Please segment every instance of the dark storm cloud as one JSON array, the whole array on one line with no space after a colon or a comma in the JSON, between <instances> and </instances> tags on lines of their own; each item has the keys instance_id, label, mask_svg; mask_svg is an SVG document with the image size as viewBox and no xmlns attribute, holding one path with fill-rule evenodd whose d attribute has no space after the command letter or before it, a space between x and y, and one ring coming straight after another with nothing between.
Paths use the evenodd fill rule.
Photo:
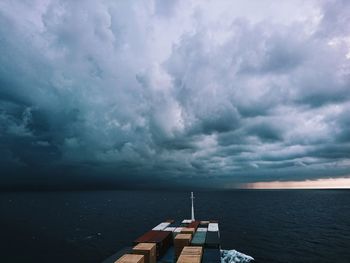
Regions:
<instances>
[{"instance_id":1,"label":"dark storm cloud","mask_svg":"<svg viewBox=\"0 0 350 263\"><path fill-rule=\"evenodd\" d=\"M0 147L3 185L34 185L82 187L117 186L153 187L197 185L203 187L228 187L247 182L275 180L305 179L348 174L350 170L349 122L350 106L350 56L349 5L347 1L285 1L274 5L274 11L257 1L247 3L180 1L86 1L38 0L34 1L1 1L0 6Z\"/></svg>"}]
</instances>

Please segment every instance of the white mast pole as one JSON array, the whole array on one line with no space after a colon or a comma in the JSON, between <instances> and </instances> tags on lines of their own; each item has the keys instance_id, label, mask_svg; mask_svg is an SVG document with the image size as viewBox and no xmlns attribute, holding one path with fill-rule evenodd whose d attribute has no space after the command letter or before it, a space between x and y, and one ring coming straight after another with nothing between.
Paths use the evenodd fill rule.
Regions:
<instances>
[{"instance_id":1,"label":"white mast pole","mask_svg":"<svg viewBox=\"0 0 350 263\"><path fill-rule=\"evenodd\" d=\"M192 191L191 193L191 205L192 203L191 210L191 220L194 221L195 221L194 212L194 196Z\"/></svg>"}]
</instances>

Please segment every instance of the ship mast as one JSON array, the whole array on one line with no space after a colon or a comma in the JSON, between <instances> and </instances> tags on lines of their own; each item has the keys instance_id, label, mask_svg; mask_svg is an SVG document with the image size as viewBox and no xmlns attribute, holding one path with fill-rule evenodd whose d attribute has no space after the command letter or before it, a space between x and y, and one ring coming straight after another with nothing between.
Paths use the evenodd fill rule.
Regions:
<instances>
[{"instance_id":1,"label":"ship mast","mask_svg":"<svg viewBox=\"0 0 350 263\"><path fill-rule=\"evenodd\" d=\"M192 191L191 194L191 205L192 203L191 210L191 221L195 221L194 212L194 196Z\"/></svg>"}]
</instances>

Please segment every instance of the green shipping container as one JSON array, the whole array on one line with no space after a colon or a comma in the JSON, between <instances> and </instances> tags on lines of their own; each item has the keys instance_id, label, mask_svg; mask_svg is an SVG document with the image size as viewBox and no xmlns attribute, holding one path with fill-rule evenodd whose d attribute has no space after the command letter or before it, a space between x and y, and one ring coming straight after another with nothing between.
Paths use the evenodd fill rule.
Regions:
<instances>
[{"instance_id":1,"label":"green shipping container","mask_svg":"<svg viewBox=\"0 0 350 263\"><path fill-rule=\"evenodd\" d=\"M206 236L207 232L196 232L192 239L191 244L192 245L197 246L201 246L205 244Z\"/></svg>"}]
</instances>

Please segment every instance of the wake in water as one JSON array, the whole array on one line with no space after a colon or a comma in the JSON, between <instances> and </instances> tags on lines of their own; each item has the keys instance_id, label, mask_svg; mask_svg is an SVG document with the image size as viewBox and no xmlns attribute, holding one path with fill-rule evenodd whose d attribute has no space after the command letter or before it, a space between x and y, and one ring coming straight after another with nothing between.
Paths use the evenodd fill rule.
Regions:
<instances>
[{"instance_id":1,"label":"wake in water","mask_svg":"<svg viewBox=\"0 0 350 263\"><path fill-rule=\"evenodd\" d=\"M221 263L247 263L253 261L254 259L253 257L246 255L235 250L221 250Z\"/></svg>"}]
</instances>

